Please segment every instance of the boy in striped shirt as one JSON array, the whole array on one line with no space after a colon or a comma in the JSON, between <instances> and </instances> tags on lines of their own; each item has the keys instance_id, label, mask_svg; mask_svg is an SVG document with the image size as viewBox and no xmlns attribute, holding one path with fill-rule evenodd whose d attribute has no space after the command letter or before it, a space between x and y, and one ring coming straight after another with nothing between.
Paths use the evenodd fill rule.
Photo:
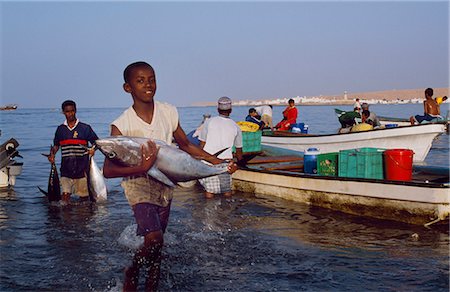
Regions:
<instances>
[{"instance_id":1,"label":"boy in striped shirt","mask_svg":"<svg viewBox=\"0 0 450 292\"><path fill-rule=\"evenodd\" d=\"M51 149L48 160L54 164L56 152L61 148L61 179L62 199L63 203L69 203L71 194L75 193L79 196L81 200L87 200L89 196L86 173L89 167L89 155L93 155L94 150L85 151L89 144L93 145L94 141L98 139L98 137L90 125L79 121L76 117L76 103L71 100L67 100L62 103L62 111L66 118L63 124L58 127L55 133L54 141L54 145Z\"/></svg>"}]
</instances>

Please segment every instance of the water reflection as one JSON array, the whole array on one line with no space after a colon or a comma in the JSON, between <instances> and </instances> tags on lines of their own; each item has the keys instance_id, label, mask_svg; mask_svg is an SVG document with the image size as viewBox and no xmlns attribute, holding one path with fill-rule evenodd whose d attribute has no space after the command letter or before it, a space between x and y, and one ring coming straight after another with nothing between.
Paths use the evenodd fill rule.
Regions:
<instances>
[{"instance_id":1,"label":"water reflection","mask_svg":"<svg viewBox=\"0 0 450 292\"><path fill-rule=\"evenodd\" d=\"M383 287L395 287L396 279L405 277L404 273L434 280L432 287L449 287L444 280L449 271L441 270L437 273L427 272L419 267L429 261L432 253L436 268L448 266L448 228L441 230L358 217L329 210L269 197L238 193L232 199L216 198L212 200L204 200L201 190L195 189L177 191L172 217L166 237L165 258L163 262L162 283L163 289L183 290L187 287L200 290L205 288L222 291L224 282L229 290L305 290L334 290L338 288L357 289L361 287L360 277L367 277L368 273L374 273L373 279L379 279ZM376 275L383 269L390 270L384 275ZM414 284L427 286L420 280ZM404 262L410 262L410 266L404 267Z\"/></svg>"}]
</instances>

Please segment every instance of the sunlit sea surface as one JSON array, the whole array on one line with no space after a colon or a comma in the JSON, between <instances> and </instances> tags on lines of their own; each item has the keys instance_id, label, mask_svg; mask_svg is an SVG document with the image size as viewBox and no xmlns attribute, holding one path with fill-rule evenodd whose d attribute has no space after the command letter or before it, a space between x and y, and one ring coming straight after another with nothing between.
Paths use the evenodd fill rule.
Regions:
<instances>
[{"instance_id":1,"label":"sunlit sea surface","mask_svg":"<svg viewBox=\"0 0 450 292\"><path fill-rule=\"evenodd\" d=\"M449 232L444 228L428 228L354 216L266 196L238 193L231 199L217 198L206 201L198 187L187 189L178 189L175 194L168 230L166 234L160 286L160 291L449 291ZM0 192L0 291L120 291L123 279L123 269L131 261L131 248L137 241L133 234L134 222L131 210L123 194L119 179L108 180L109 197L106 203L94 205L78 204L62 208L49 205L36 186L46 189L50 165L40 153L48 153L55 129L65 119L59 109L19 109L15 111L0 113L1 142L13 137L19 141L24 168L13 191ZM339 125L332 106L299 106L299 121L308 124L310 133L334 133ZM101 138L109 135L109 125L124 109L93 109L79 108L77 115L81 120L90 124ZM186 133L198 126L204 113L217 114L214 107L188 107L179 109L181 124ZM449 165L449 136L445 134L437 137L425 162L430 165ZM370 108L379 115L405 117L424 111L421 104L375 105ZM232 117L235 121L244 120L249 107L234 107ZM274 107L274 121L279 121L283 107ZM98 151L94 158L101 167L104 156ZM341 109L350 110L347 105Z\"/></svg>"}]
</instances>

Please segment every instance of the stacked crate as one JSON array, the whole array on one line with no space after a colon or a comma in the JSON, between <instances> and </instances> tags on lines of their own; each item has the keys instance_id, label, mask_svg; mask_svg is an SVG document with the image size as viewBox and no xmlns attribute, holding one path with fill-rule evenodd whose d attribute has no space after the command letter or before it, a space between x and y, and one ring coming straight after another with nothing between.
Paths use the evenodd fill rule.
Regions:
<instances>
[{"instance_id":1,"label":"stacked crate","mask_svg":"<svg viewBox=\"0 0 450 292\"><path fill-rule=\"evenodd\" d=\"M357 149L343 150L339 151L339 159L338 173L339 177L350 177L363 178L382 179L384 178L383 165L383 155L384 149L366 147Z\"/></svg>"}]
</instances>

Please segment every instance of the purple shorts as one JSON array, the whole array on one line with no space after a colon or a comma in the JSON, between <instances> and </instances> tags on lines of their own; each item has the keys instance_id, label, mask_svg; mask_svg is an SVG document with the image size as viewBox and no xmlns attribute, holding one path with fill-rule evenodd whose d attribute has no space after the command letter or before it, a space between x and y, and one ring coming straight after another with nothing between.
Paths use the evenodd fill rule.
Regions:
<instances>
[{"instance_id":1,"label":"purple shorts","mask_svg":"<svg viewBox=\"0 0 450 292\"><path fill-rule=\"evenodd\" d=\"M144 236L151 232L158 231L160 230L164 233L168 224L171 203L170 201L168 206L164 207L149 203L138 203L132 207L137 225L137 230L136 234L140 236Z\"/></svg>"}]
</instances>

